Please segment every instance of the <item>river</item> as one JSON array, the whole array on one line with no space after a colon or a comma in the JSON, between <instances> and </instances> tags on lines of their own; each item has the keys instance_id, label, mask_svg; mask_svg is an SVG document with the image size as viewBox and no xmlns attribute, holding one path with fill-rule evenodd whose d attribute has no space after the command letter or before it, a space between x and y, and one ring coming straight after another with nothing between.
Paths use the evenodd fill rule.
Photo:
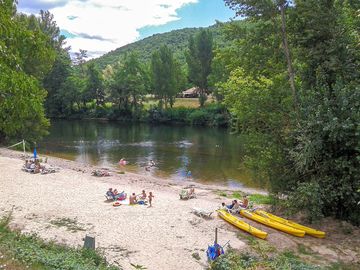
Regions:
<instances>
[{"instance_id":1,"label":"river","mask_svg":"<svg viewBox=\"0 0 360 270\"><path fill-rule=\"evenodd\" d=\"M253 180L243 165L243 146L238 136L230 134L229 130L203 127L156 125L122 122L113 122L93 120L52 120L50 134L38 144L38 152L46 154L99 166L115 168L121 170L151 174L165 178L170 178L175 181L185 181L190 178L195 181L207 184L219 184L234 188L248 187L257 188L262 187ZM151 168L149 172L144 169L150 160L155 161L155 166ZM130 163L121 168L118 163L121 158L125 158ZM186 176L190 170L191 177Z\"/></svg>"}]
</instances>

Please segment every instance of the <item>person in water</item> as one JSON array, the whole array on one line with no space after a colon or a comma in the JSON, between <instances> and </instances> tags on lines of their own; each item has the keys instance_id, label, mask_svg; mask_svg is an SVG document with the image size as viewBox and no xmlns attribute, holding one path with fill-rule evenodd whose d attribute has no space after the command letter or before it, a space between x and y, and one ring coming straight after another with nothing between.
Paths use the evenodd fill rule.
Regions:
<instances>
[{"instance_id":1,"label":"person in water","mask_svg":"<svg viewBox=\"0 0 360 270\"><path fill-rule=\"evenodd\" d=\"M128 162L124 159L126 158L121 158L119 162L119 165L126 165L127 163Z\"/></svg>"},{"instance_id":2,"label":"person in water","mask_svg":"<svg viewBox=\"0 0 360 270\"><path fill-rule=\"evenodd\" d=\"M150 160L148 164L148 166L153 167L155 166L155 162L152 160Z\"/></svg>"}]
</instances>

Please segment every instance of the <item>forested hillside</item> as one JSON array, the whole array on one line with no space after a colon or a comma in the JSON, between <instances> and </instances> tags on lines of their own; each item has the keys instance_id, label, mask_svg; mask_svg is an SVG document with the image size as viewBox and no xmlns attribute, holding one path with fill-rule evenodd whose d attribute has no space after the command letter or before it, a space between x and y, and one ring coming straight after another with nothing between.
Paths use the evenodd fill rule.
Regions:
<instances>
[{"instance_id":1,"label":"forested hillside","mask_svg":"<svg viewBox=\"0 0 360 270\"><path fill-rule=\"evenodd\" d=\"M143 62L150 61L152 53L157 50L163 45L167 45L173 52L176 59L183 65L185 64L185 57L184 53L188 46L188 42L191 36L192 36L199 32L201 28L185 28L178 30L174 30L170 32L160 34L156 34L146 38L121 47L98 58L88 61L90 63L95 63L100 69L104 69L108 65L114 65L122 57L127 53L134 52L138 53ZM217 24L204 29L208 29L212 32L215 43L221 46L226 42L221 32L221 24Z\"/></svg>"}]
</instances>

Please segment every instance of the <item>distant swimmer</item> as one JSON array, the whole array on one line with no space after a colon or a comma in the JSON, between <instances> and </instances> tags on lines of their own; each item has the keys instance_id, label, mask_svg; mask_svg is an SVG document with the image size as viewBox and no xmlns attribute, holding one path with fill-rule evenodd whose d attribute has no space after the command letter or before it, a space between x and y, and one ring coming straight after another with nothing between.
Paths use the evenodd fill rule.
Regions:
<instances>
[{"instance_id":1,"label":"distant swimmer","mask_svg":"<svg viewBox=\"0 0 360 270\"><path fill-rule=\"evenodd\" d=\"M152 160L150 160L148 164L148 166L153 167L156 165L154 161Z\"/></svg>"},{"instance_id":2,"label":"distant swimmer","mask_svg":"<svg viewBox=\"0 0 360 270\"><path fill-rule=\"evenodd\" d=\"M123 158L121 158L119 162L119 166L120 165L122 166L127 165L128 162Z\"/></svg>"}]
</instances>

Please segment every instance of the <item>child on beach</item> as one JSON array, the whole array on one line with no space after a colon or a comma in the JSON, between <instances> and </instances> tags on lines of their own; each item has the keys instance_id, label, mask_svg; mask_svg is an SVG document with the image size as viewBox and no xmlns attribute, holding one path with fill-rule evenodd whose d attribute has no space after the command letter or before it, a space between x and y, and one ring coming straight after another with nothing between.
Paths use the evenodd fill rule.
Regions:
<instances>
[{"instance_id":1,"label":"child on beach","mask_svg":"<svg viewBox=\"0 0 360 270\"><path fill-rule=\"evenodd\" d=\"M149 202L149 206L147 207L152 207L152 198L155 196L151 193L153 192L149 192L148 200Z\"/></svg>"}]
</instances>

